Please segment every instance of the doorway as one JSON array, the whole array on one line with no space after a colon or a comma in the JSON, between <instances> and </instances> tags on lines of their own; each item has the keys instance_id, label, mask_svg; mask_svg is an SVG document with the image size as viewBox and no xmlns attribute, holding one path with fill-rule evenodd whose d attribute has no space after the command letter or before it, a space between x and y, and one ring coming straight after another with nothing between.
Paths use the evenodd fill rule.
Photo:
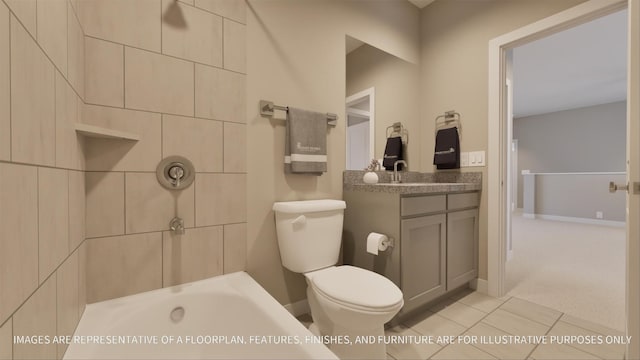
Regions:
<instances>
[{"instance_id":1,"label":"doorway","mask_svg":"<svg viewBox=\"0 0 640 360\"><path fill-rule=\"evenodd\" d=\"M507 225L511 216L509 209L510 193L508 187L508 166L510 157L508 149L511 143L510 132L507 131L505 94L506 52L510 49L629 7L628 43L629 55L627 77L628 82L627 123L627 183L631 185L631 191L626 195L627 201L627 220L626 259L626 333L632 339L627 348L626 358L640 358L640 307L636 304L640 303L640 265L638 261L640 250L640 198L635 191L640 174L640 49L640 4L636 1L617 1L588 1L572 8L489 41L489 114L488 225L488 272L487 289L490 295L501 296L505 295L504 272L506 257Z\"/></svg>"},{"instance_id":2,"label":"doorway","mask_svg":"<svg viewBox=\"0 0 640 360\"><path fill-rule=\"evenodd\" d=\"M624 331L625 234L624 230L626 199L623 193L609 194L608 182L612 180L621 183L625 182L626 132L627 13L625 9L508 50L507 61L512 60L511 72L507 66L508 115L512 122L509 172L511 227L507 243L506 291L509 296L515 296L620 331ZM521 144L522 156L515 152L517 144Z\"/></svg>"},{"instance_id":3,"label":"doorway","mask_svg":"<svg viewBox=\"0 0 640 360\"><path fill-rule=\"evenodd\" d=\"M374 158L375 138L375 89L371 87L346 98L347 131L346 138L346 160L347 170L361 170L366 168L369 164L370 160Z\"/></svg>"}]
</instances>

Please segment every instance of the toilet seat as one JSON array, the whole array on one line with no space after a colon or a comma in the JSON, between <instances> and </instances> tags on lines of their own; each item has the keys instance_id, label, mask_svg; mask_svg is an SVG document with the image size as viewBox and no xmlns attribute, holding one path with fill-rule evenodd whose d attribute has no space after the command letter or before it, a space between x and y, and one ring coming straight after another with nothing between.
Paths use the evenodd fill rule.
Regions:
<instances>
[{"instance_id":1,"label":"toilet seat","mask_svg":"<svg viewBox=\"0 0 640 360\"><path fill-rule=\"evenodd\" d=\"M384 312L395 311L403 305L403 295L399 288L391 281L385 277L377 273L353 266L344 265L323 269L315 272L309 276L311 284L318 294L331 301L352 309L373 312Z\"/></svg>"}]
</instances>

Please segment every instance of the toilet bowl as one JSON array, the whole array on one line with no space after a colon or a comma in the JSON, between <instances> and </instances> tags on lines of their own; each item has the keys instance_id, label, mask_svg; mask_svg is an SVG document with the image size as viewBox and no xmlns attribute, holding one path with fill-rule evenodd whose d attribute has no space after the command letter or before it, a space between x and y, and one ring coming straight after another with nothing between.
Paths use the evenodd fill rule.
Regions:
<instances>
[{"instance_id":1,"label":"toilet bowl","mask_svg":"<svg viewBox=\"0 0 640 360\"><path fill-rule=\"evenodd\" d=\"M382 337L384 333L384 324L393 318L403 306L403 294L395 284L384 276L368 270L348 265L336 266L340 248L343 217L345 202L336 200L316 200L312 201L283 202L274 204L279 247L283 264L289 270L304 274L307 284L307 296L314 324L309 328L323 336L322 341L341 359L386 359L386 348Z\"/></svg>"}]
</instances>

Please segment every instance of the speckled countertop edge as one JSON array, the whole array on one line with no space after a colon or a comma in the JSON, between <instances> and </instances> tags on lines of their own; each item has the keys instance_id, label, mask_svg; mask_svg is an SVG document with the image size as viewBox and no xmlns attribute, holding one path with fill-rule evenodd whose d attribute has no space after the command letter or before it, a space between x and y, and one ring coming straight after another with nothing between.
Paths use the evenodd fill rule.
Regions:
<instances>
[{"instance_id":1,"label":"speckled countertop edge","mask_svg":"<svg viewBox=\"0 0 640 360\"><path fill-rule=\"evenodd\" d=\"M477 191L482 189L482 172L467 172L463 173L457 172L431 173L407 172L402 173L402 182L407 183L424 183L424 185L409 186L405 185L399 186L395 186L375 184L365 184L362 179L366 171L346 170L343 174L343 191L353 191L406 194L441 193ZM381 171L375 171L379 178L379 183L390 183L391 172Z\"/></svg>"}]
</instances>

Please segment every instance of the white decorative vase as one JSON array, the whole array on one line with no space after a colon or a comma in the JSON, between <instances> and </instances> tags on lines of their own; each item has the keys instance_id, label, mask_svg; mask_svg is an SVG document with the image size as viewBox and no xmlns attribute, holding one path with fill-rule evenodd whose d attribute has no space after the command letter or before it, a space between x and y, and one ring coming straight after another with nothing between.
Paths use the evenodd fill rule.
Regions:
<instances>
[{"instance_id":1,"label":"white decorative vase","mask_svg":"<svg viewBox=\"0 0 640 360\"><path fill-rule=\"evenodd\" d=\"M363 177L363 179L364 183L369 184L374 184L378 183L379 180L378 175L374 172L366 172Z\"/></svg>"}]
</instances>

